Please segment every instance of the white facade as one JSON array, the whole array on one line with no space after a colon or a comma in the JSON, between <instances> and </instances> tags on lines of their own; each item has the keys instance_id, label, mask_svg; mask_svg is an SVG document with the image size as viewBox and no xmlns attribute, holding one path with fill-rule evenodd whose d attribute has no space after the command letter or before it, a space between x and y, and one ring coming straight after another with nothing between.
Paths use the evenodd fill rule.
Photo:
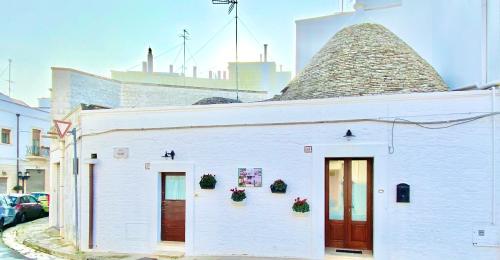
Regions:
<instances>
[{"instance_id":1,"label":"white facade","mask_svg":"<svg viewBox=\"0 0 500 260\"><path fill-rule=\"evenodd\" d=\"M25 186L28 187L28 191L48 191L49 179L48 175L49 171L49 142L41 136L40 143L33 141L33 131L40 131L41 135L46 134L50 127L50 115L47 111L37 108L31 107L21 101L10 98L0 93L0 130L9 132L8 142L4 143L4 140L0 140L0 193L11 193L16 192L12 189L17 185L17 114L19 114L19 171L24 172L28 171L33 176L25 182ZM19 185L23 185L21 180ZM43 189L41 190L32 190L34 189Z\"/></svg>"},{"instance_id":2,"label":"white facade","mask_svg":"<svg viewBox=\"0 0 500 260\"><path fill-rule=\"evenodd\" d=\"M493 90L351 97L316 100L197 106L77 111L67 117L78 129L80 165L79 184L79 247L83 251L142 253L155 254L163 252L164 246L160 241L160 172L186 172L186 240L184 248L186 255L230 255L271 256L322 259L325 254L325 157L374 157L373 259L499 259L500 184L499 177L500 146L499 115L486 117L448 128L430 130L411 124L391 123L395 120L435 121L465 118L499 111L495 104L500 104L500 95L493 96ZM64 230L63 235L74 242L73 175L61 174L71 168L71 140L67 138L52 152L51 163L61 170L51 181L59 183L53 192L63 201L66 214L62 214L59 206L51 207L50 221ZM229 190L237 185L237 171L238 167L263 167L263 188L247 188L247 199L243 206L231 203ZM94 249L88 249L89 231L89 163L94 164ZM407 204L395 203L395 186L403 181L411 186L411 202ZM294 197L308 198L312 211L305 214L293 213L291 209ZM206 173L216 174L216 190L201 190L197 181ZM279 177L288 183L288 193L280 195L272 194L268 186ZM113 155L113 148L128 148L128 158L116 159ZM167 150L175 150L175 160L160 158ZM348 128L356 136L349 140L343 137ZM485 237L475 237L479 229L486 230ZM312 145L312 153L304 153L304 146ZM90 160L91 154L97 154L98 159Z\"/></svg>"},{"instance_id":3,"label":"white facade","mask_svg":"<svg viewBox=\"0 0 500 260\"><path fill-rule=\"evenodd\" d=\"M483 85L488 83L500 81L500 0L459 0L453 1L443 0L356 0L360 6L357 11L340 13L328 16L300 20L296 21L296 73L300 72L325 43L338 31L350 25L362 23L377 23L383 25L407 43L420 55L433 66L451 89L473 85Z\"/></svg>"}]
</instances>

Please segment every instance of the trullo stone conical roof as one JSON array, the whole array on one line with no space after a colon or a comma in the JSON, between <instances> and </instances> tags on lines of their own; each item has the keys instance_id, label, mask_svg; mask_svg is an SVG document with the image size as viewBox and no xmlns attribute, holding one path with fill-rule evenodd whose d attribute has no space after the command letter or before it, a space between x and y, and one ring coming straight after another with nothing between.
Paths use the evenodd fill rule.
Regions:
<instances>
[{"instance_id":1,"label":"trullo stone conical roof","mask_svg":"<svg viewBox=\"0 0 500 260\"><path fill-rule=\"evenodd\" d=\"M382 25L365 23L351 26L343 29L333 36L327 43L312 59L309 63L288 85L282 92L280 99L283 100L325 98L343 96L374 95L373 94L448 91L447 87L433 67L417 54L413 49Z\"/></svg>"}]
</instances>

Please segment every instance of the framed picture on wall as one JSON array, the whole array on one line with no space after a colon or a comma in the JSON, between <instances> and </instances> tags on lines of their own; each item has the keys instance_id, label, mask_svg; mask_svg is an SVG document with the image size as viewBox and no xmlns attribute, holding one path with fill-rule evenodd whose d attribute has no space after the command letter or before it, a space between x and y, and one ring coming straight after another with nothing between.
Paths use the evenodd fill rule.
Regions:
<instances>
[{"instance_id":1,"label":"framed picture on wall","mask_svg":"<svg viewBox=\"0 0 500 260\"><path fill-rule=\"evenodd\" d=\"M262 168L238 168L238 186L241 187L262 187Z\"/></svg>"}]
</instances>

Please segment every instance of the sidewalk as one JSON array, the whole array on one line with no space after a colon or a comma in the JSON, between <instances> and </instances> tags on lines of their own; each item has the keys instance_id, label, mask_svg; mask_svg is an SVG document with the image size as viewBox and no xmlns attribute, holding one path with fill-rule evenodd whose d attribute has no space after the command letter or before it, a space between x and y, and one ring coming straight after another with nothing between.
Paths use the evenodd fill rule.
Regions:
<instances>
[{"instance_id":1,"label":"sidewalk","mask_svg":"<svg viewBox=\"0 0 500 260\"><path fill-rule=\"evenodd\" d=\"M65 241L59 236L59 232L54 229L48 228L48 218L43 218L22 224L6 229L2 234L4 242L7 246L19 252L27 258L41 260L59 260L63 259L82 260L116 259L129 260L137 260L146 256L125 255L119 254L93 253L87 253L77 252L75 248L69 243Z\"/></svg>"},{"instance_id":2,"label":"sidewalk","mask_svg":"<svg viewBox=\"0 0 500 260\"><path fill-rule=\"evenodd\" d=\"M138 255L103 253L89 253L77 252L72 245L61 238L58 231L48 227L48 218L43 218L15 226L7 229L2 234L4 242L7 246L19 252L27 258L41 260L58 260L62 259L83 260L103 260L107 259L122 260L164 260L168 259L191 260L281 260L277 258L264 258L236 256L228 257L187 257L179 256L175 257L167 256ZM324 259L331 260L369 260L373 258L364 256L339 255L328 255ZM287 258L282 260L295 260Z\"/></svg>"}]
</instances>

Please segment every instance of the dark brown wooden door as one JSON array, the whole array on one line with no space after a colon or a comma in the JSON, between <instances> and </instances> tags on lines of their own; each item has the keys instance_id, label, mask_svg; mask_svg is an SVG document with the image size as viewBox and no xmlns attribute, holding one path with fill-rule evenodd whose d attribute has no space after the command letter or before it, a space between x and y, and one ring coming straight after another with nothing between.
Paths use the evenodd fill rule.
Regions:
<instances>
[{"instance_id":1,"label":"dark brown wooden door","mask_svg":"<svg viewBox=\"0 0 500 260\"><path fill-rule=\"evenodd\" d=\"M372 184L373 158L339 158L339 159L326 159L325 176L325 246L330 247L368 250L372 250Z\"/></svg>"},{"instance_id":2,"label":"dark brown wooden door","mask_svg":"<svg viewBox=\"0 0 500 260\"><path fill-rule=\"evenodd\" d=\"M162 188L161 211L161 240L166 241L185 241L185 173L162 173Z\"/></svg>"}]
</instances>

